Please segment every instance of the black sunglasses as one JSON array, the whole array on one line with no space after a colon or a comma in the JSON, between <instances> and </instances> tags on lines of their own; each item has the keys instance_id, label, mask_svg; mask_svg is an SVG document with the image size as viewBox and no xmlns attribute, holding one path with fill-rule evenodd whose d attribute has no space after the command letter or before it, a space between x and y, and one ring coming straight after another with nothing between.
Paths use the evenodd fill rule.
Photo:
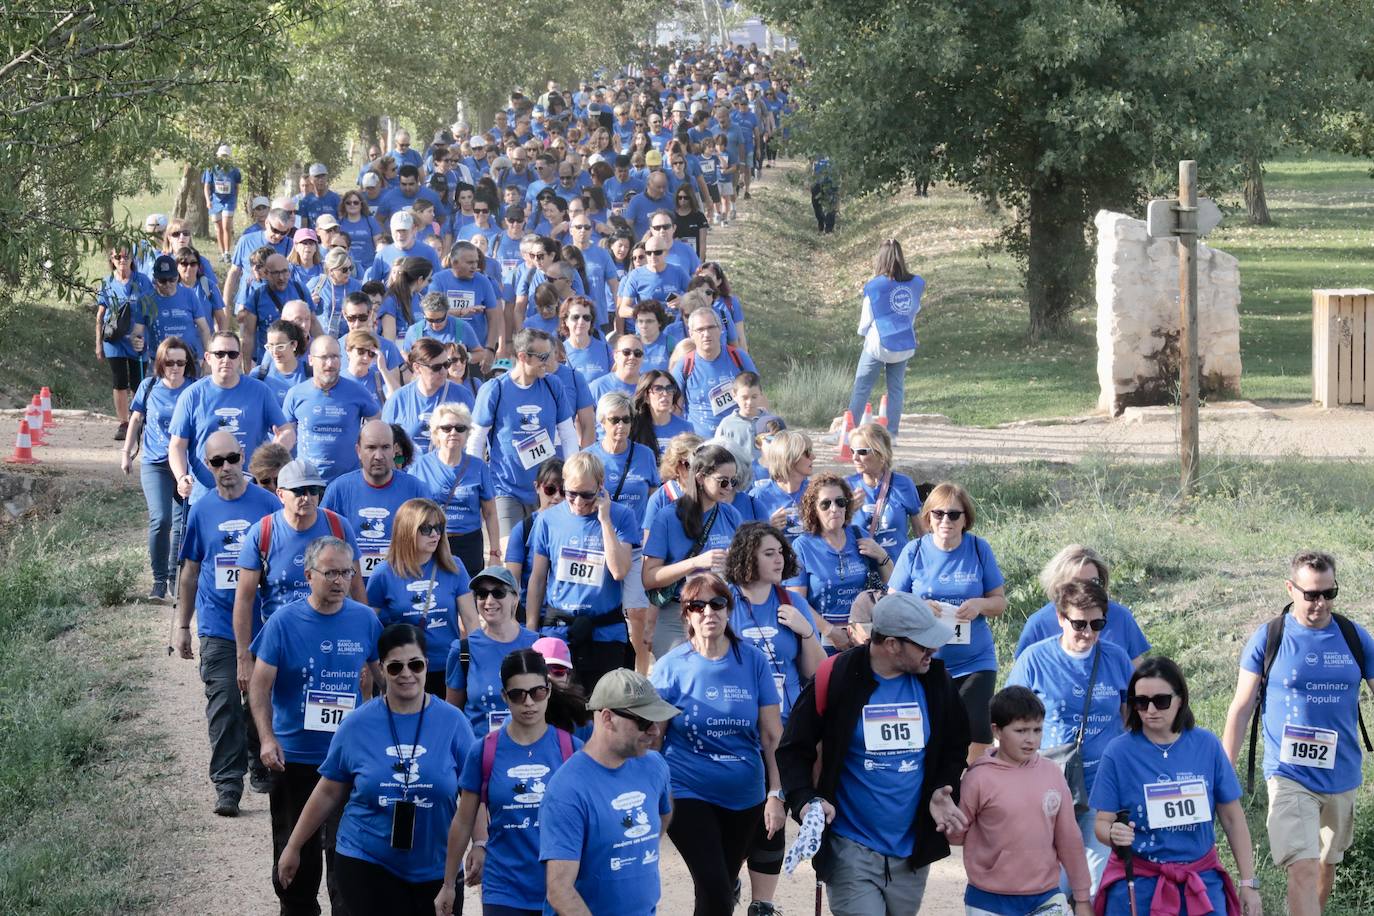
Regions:
<instances>
[{"instance_id":1,"label":"black sunglasses","mask_svg":"<svg viewBox=\"0 0 1374 916\"><path fill-rule=\"evenodd\" d=\"M1089 628L1094 632L1100 632L1105 628L1106 624L1105 618L1099 618L1090 620L1075 619L1064 617L1063 619L1067 621L1075 632L1081 632Z\"/></svg>"},{"instance_id":2,"label":"black sunglasses","mask_svg":"<svg viewBox=\"0 0 1374 916\"><path fill-rule=\"evenodd\" d=\"M510 702L516 704L524 704L528 698L538 702L548 698L552 688L547 684L529 688L508 688L503 691Z\"/></svg>"},{"instance_id":3,"label":"black sunglasses","mask_svg":"<svg viewBox=\"0 0 1374 916\"><path fill-rule=\"evenodd\" d=\"M564 491L561 486L550 484L545 484L541 488L545 495L551 497L556 495L560 496L564 495Z\"/></svg>"},{"instance_id":4,"label":"black sunglasses","mask_svg":"<svg viewBox=\"0 0 1374 916\"><path fill-rule=\"evenodd\" d=\"M616 350L620 355L628 357L641 358L644 356L644 350L640 349L635 349L628 348Z\"/></svg>"},{"instance_id":5,"label":"black sunglasses","mask_svg":"<svg viewBox=\"0 0 1374 916\"><path fill-rule=\"evenodd\" d=\"M413 673L417 674L425 670L427 665L425 659L415 658L406 662L396 661L387 662L384 669L389 676L394 677L398 676L407 668Z\"/></svg>"},{"instance_id":6,"label":"black sunglasses","mask_svg":"<svg viewBox=\"0 0 1374 916\"><path fill-rule=\"evenodd\" d=\"M959 521L965 514L963 510L954 510L934 509L930 511L931 516L938 520L942 520L947 519L951 521Z\"/></svg>"},{"instance_id":7,"label":"black sunglasses","mask_svg":"<svg viewBox=\"0 0 1374 916\"><path fill-rule=\"evenodd\" d=\"M207 460L211 467L218 469L222 467L227 463L233 465L238 464L242 459L242 453L232 453L224 455L218 455L210 457Z\"/></svg>"},{"instance_id":8,"label":"black sunglasses","mask_svg":"<svg viewBox=\"0 0 1374 916\"><path fill-rule=\"evenodd\" d=\"M612 708L610 711L615 715L619 717L633 722L641 733L647 732L651 728L657 723L639 716L627 711Z\"/></svg>"},{"instance_id":9,"label":"black sunglasses","mask_svg":"<svg viewBox=\"0 0 1374 916\"><path fill-rule=\"evenodd\" d=\"M432 536L444 533L445 528L444 524L423 523L417 526L417 533L423 536Z\"/></svg>"},{"instance_id":10,"label":"black sunglasses","mask_svg":"<svg viewBox=\"0 0 1374 916\"><path fill-rule=\"evenodd\" d=\"M722 611L726 609L729 603L727 599L722 596L715 596L707 600L690 600L682 603L682 607L690 613L702 613L707 608L718 611Z\"/></svg>"},{"instance_id":11,"label":"black sunglasses","mask_svg":"<svg viewBox=\"0 0 1374 916\"><path fill-rule=\"evenodd\" d=\"M1331 601L1337 599L1339 592L1339 585L1337 584L1328 589L1322 590L1308 590L1299 588L1293 583L1293 588L1301 594L1304 600L1310 603L1316 601L1321 598Z\"/></svg>"},{"instance_id":12,"label":"black sunglasses","mask_svg":"<svg viewBox=\"0 0 1374 916\"><path fill-rule=\"evenodd\" d=\"M224 359L235 360L239 359L241 355L240 351L234 350L209 350L206 355L213 357Z\"/></svg>"},{"instance_id":13,"label":"black sunglasses","mask_svg":"<svg viewBox=\"0 0 1374 916\"><path fill-rule=\"evenodd\" d=\"M452 432L464 433L468 432L470 426L459 424L441 424L435 427L438 432L447 433L454 433Z\"/></svg>"},{"instance_id":14,"label":"black sunglasses","mask_svg":"<svg viewBox=\"0 0 1374 916\"><path fill-rule=\"evenodd\" d=\"M501 586L489 588L474 587L472 590L474 595L477 600L483 600L489 597L493 597L499 600L504 600L510 593L508 589Z\"/></svg>"},{"instance_id":15,"label":"black sunglasses","mask_svg":"<svg viewBox=\"0 0 1374 916\"><path fill-rule=\"evenodd\" d=\"M592 501L596 499L598 495L598 491L583 491L566 489L565 494L568 499L578 499L586 501Z\"/></svg>"},{"instance_id":16,"label":"black sunglasses","mask_svg":"<svg viewBox=\"0 0 1374 916\"><path fill-rule=\"evenodd\" d=\"M1166 710L1172 706L1176 694L1166 693L1149 696L1143 695L1132 695L1129 701L1131 706L1138 711L1145 711L1152 703L1157 710Z\"/></svg>"},{"instance_id":17,"label":"black sunglasses","mask_svg":"<svg viewBox=\"0 0 1374 916\"><path fill-rule=\"evenodd\" d=\"M289 487L284 489L296 496L314 497L321 498L325 491L323 486L311 486Z\"/></svg>"},{"instance_id":18,"label":"black sunglasses","mask_svg":"<svg viewBox=\"0 0 1374 916\"><path fill-rule=\"evenodd\" d=\"M817 506L822 511L828 510L833 506L837 508L844 509L848 508L851 500L847 497L841 496L839 497L822 499L818 500Z\"/></svg>"}]
</instances>

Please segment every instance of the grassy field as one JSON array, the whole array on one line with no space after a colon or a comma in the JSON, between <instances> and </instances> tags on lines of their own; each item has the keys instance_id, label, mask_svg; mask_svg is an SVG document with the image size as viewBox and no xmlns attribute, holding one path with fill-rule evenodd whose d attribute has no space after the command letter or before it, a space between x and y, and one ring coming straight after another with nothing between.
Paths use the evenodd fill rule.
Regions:
<instances>
[{"instance_id":1,"label":"grassy field","mask_svg":"<svg viewBox=\"0 0 1374 916\"><path fill-rule=\"evenodd\" d=\"M854 331L861 285L871 276L871 258L882 238L901 239L911 264L928 282L917 329L922 347L909 367L906 410L944 413L961 424L988 425L1023 418L1075 415L1093 411L1097 399L1095 317L1091 308L1076 313L1065 340L1030 344L1020 275L1010 257L986 251L1004 217L989 214L960 192L936 185L929 199L917 199L909 193L842 201L836 234L825 238L815 234L807 190L794 178L751 200L749 234L737 242L728 264L746 309L752 344L771 383L768 394L783 415L809 425L822 425L845 408L859 343ZM1310 394L1310 292L1313 287L1371 285L1371 232L1367 224L1374 193L1366 162L1326 157L1271 164L1266 180L1275 227L1242 227L1237 213L1207 241L1242 260L1242 397L1306 402Z\"/></svg>"}]
</instances>

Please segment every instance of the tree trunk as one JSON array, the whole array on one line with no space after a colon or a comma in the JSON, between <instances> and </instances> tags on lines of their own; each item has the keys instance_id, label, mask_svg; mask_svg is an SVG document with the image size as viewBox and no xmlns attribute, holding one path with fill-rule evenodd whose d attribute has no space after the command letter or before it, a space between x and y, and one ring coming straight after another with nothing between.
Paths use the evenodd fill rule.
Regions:
<instances>
[{"instance_id":1,"label":"tree trunk","mask_svg":"<svg viewBox=\"0 0 1374 916\"><path fill-rule=\"evenodd\" d=\"M1247 211L1247 220L1251 225L1268 226L1273 224L1268 208L1264 187L1262 163L1256 158L1249 158L1246 163L1246 176L1244 184L1244 194Z\"/></svg>"},{"instance_id":2,"label":"tree trunk","mask_svg":"<svg viewBox=\"0 0 1374 916\"><path fill-rule=\"evenodd\" d=\"M205 203L200 171L193 164L187 163L184 168L179 183L174 205L173 216L190 221L193 234L198 237L209 237L209 225L208 212Z\"/></svg>"},{"instance_id":3,"label":"tree trunk","mask_svg":"<svg viewBox=\"0 0 1374 916\"><path fill-rule=\"evenodd\" d=\"M1032 339L1047 339L1062 335L1072 311L1085 300L1086 283L1090 275L1091 257L1085 238L1086 210L1082 188L1054 178L1045 188L1031 190L1029 195L1027 276L1026 289L1029 308L1029 333Z\"/></svg>"}]
</instances>

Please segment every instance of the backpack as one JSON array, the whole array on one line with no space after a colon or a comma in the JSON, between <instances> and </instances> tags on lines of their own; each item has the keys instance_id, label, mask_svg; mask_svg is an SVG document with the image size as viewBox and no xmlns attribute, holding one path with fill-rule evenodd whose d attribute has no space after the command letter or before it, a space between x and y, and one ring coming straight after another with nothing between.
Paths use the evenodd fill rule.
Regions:
<instances>
[{"instance_id":1,"label":"backpack","mask_svg":"<svg viewBox=\"0 0 1374 916\"><path fill-rule=\"evenodd\" d=\"M258 546L259 550L259 556L262 569L259 581L259 589L263 591L265 601L269 569L269 557L272 538L273 518L274 513L264 516L261 520L261 527ZM319 511L325 516L332 535L338 539L346 541L342 521L339 516L332 511L321 507Z\"/></svg>"},{"instance_id":2,"label":"backpack","mask_svg":"<svg viewBox=\"0 0 1374 916\"><path fill-rule=\"evenodd\" d=\"M818 716L824 717L828 699L828 691L830 679L833 672L834 664L839 655L828 655L818 666L814 678L814 695L815 705Z\"/></svg>"},{"instance_id":3,"label":"backpack","mask_svg":"<svg viewBox=\"0 0 1374 916\"><path fill-rule=\"evenodd\" d=\"M102 337L105 342L115 343L128 337L134 325L133 306L136 297L145 310L156 310L150 296L145 292L127 297L115 295L104 306L105 311L102 320Z\"/></svg>"},{"instance_id":4,"label":"backpack","mask_svg":"<svg viewBox=\"0 0 1374 916\"><path fill-rule=\"evenodd\" d=\"M684 355L682 369L684 390L695 364L697 352L694 350ZM724 349L728 354L739 372L745 371L740 356L740 351L732 345L725 344Z\"/></svg>"},{"instance_id":5,"label":"backpack","mask_svg":"<svg viewBox=\"0 0 1374 916\"><path fill-rule=\"evenodd\" d=\"M490 780L494 767L494 762L501 729L496 729L488 732L483 739L481 765L481 788L480 793L481 803L485 806L488 802L488 789ZM569 733L561 729L553 728L556 734L562 761L566 762L574 752L572 737Z\"/></svg>"},{"instance_id":6,"label":"backpack","mask_svg":"<svg viewBox=\"0 0 1374 916\"><path fill-rule=\"evenodd\" d=\"M1266 702L1267 687L1271 670L1281 643L1284 624L1292 605L1290 603L1266 625L1264 654L1257 698L1250 725L1249 757L1247 766L1246 793L1253 793L1259 731ZM1362 643L1354 624L1346 617L1333 611L1332 617L1355 661L1360 677L1363 682L1366 659ZM1365 750L1374 752L1362 713L1357 700L1357 715Z\"/></svg>"}]
</instances>

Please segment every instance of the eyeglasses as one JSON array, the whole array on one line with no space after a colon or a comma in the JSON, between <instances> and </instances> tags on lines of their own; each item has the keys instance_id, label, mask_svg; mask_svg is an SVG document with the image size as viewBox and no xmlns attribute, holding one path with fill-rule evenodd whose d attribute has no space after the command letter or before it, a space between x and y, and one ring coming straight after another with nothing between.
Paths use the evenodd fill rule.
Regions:
<instances>
[{"instance_id":1,"label":"eyeglasses","mask_svg":"<svg viewBox=\"0 0 1374 916\"><path fill-rule=\"evenodd\" d=\"M291 487L283 488L297 497L312 497L319 498L323 495L325 488L320 486L312 486Z\"/></svg>"},{"instance_id":2,"label":"eyeglasses","mask_svg":"<svg viewBox=\"0 0 1374 916\"><path fill-rule=\"evenodd\" d=\"M436 431L447 434L456 432L459 433L465 433L469 431L470 426L462 424L441 424L436 427Z\"/></svg>"},{"instance_id":3,"label":"eyeglasses","mask_svg":"<svg viewBox=\"0 0 1374 916\"><path fill-rule=\"evenodd\" d=\"M631 418L627 415L620 415L616 416L608 416L603 418L603 422L609 423L613 425L626 425L631 422Z\"/></svg>"},{"instance_id":4,"label":"eyeglasses","mask_svg":"<svg viewBox=\"0 0 1374 916\"><path fill-rule=\"evenodd\" d=\"M566 497L570 500L594 501L598 496L598 491L569 490L565 490Z\"/></svg>"},{"instance_id":5,"label":"eyeglasses","mask_svg":"<svg viewBox=\"0 0 1374 916\"><path fill-rule=\"evenodd\" d=\"M553 355L552 349L550 351L542 353L536 353L532 351L523 351L522 355L526 356L541 363L546 363Z\"/></svg>"},{"instance_id":6,"label":"eyeglasses","mask_svg":"<svg viewBox=\"0 0 1374 916\"><path fill-rule=\"evenodd\" d=\"M213 468L218 469L222 467L227 463L231 465L237 465L242 459L242 453L228 453L230 454L212 456L207 459L207 463Z\"/></svg>"},{"instance_id":7,"label":"eyeglasses","mask_svg":"<svg viewBox=\"0 0 1374 916\"><path fill-rule=\"evenodd\" d=\"M424 368L432 372L438 373L445 372L452 366L452 360L446 360L442 362L434 364L419 364Z\"/></svg>"},{"instance_id":8,"label":"eyeglasses","mask_svg":"<svg viewBox=\"0 0 1374 916\"><path fill-rule=\"evenodd\" d=\"M710 324L712 325L700 326L691 329L691 333L696 334L702 334L712 332L720 332L720 324Z\"/></svg>"},{"instance_id":9,"label":"eyeglasses","mask_svg":"<svg viewBox=\"0 0 1374 916\"><path fill-rule=\"evenodd\" d=\"M345 321L349 323L354 323L368 320L370 317L370 313L352 313L354 314L345 313L344 316Z\"/></svg>"},{"instance_id":10,"label":"eyeglasses","mask_svg":"<svg viewBox=\"0 0 1374 916\"><path fill-rule=\"evenodd\" d=\"M847 509L851 501L848 497L840 496L840 497L820 499L817 504L818 508L822 511L826 511L833 507L841 509Z\"/></svg>"},{"instance_id":11,"label":"eyeglasses","mask_svg":"<svg viewBox=\"0 0 1374 916\"><path fill-rule=\"evenodd\" d=\"M276 489L277 479L274 477L264 477L266 476L260 478L258 482L259 486L270 491Z\"/></svg>"},{"instance_id":12,"label":"eyeglasses","mask_svg":"<svg viewBox=\"0 0 1374 916\"><path fill-rule=\"evenodd\" d=\"M937 520L941 520L960 521L966 513L962 510L932 509L929 514Z\"/></svg>"},{"instance_id":13,"label":"eyeglasses","mask_svg":"<svg viewBox=\"0 0 1374 916\"><path fill-rule=\"evenodd\" d=\"M1323 598L1329 601L1333 601L1338 597L1339 591L1339 585L1333 585L1331 588L1323 590L1307 590L1299 588L1289 580L1295 591L1300 593L1305 601L1311 603Z\"/></svg>"},{"instance_id":14,"label":"eyeglasses","mask_svg":"<svg viewBox=\"0 0 1374 916\"><path fill-rule=\"evenodd\" d=\"M497 600L503 600L511 593L507 588L500 586L489 588L474 587L472 590L474 595L477 600L483 600L489 598L494 598Z\"/></svg>"},{"instance_id":15,"label":"eyeglasses","mask_svg":"<svg viewBox=\"0 0 1374 916\"><path fill-rule=\"evenodd\" d=\"M654 394L675 394L677 390L676 386L656 383L649 386L649 391Z\"/></svg>"},{"instance_id":16,"label":"eyeglasses","mask_svg":"<svg viewBox=\"0 0 1374 916\"><path fill-rule=\"evenodd\" d=\"M568 314L568 322L590 322L592 318L591 314L581 313L579 314Z\"/></svg>"},{"instance_id":17,"label":"eyeglasses","mask_svg":"<svg viewBox=\"0 0 1374 916\"><path fill-rule=\"evenodd\" d=\"M556 495L559 496L564 496L564 491L561 486L550 484L541 485L542 492L547 496L552 497Z\"/></svg>"},{"instance_id":18,"label":"eyeglasses","mask_svg":"<svg viewBox=\"0 0 1374 916\"><path fill-rule=\"evenodd\" d=\"M353 567L338 569L314 569L327 580L332 581L346 580L352 578L356 571Z\"/></svg>"},{"instance_id":19,"label":"eyeglasses","mask_svg":"<svg viewBox=\"0 0 1374 916\"><path fill-rule=\"evenodd\" d=\"M126 252L120 252L122 253L115 254L111 256L111 260L116 261L125 261L130 259L130 255Z\"/></svg>"},{"instance_id":20,"label":"eyeglasses","mask_svg":"<svg viewBox=\"0 0 1374 916\"><path fill-rule=\"evenodd\" d=\"M719 488L726 490L733 489L736 485L736 478L719 475L712 475L711 478L715 481Z\"/></svg>"},{"instance_id":21,"label":"eyeglasses","mask_svg":"<svg viewBox=\"0 0 1374 916\"><path fill-rule=\"evenodd\" d=\"M290 229L277 227L270 224L265 225L265 233L279 236L285 236Z\"/></svg>"},{"instance_id":22,"label":"eyeglasses","mask_svg":"<svg viewBox=\"0 0 1374 916\"><path fill-rule=\"evenodd\" d=\"M651 728L657 723L639 716L627 711L612 708L610 711L615 715L619 717L633 722L641 733L647 732Z\"/></svg>"},{"instance_id":23,"label":"eyeglasses","mask_svg":"<svg viewBox=\"0 0 1374 916\"><path fill-rule=\"evenodd\" d=\"M221 359L235 360L239 359L241 355L240 351L234 350L212 350L207 352L208 356Z\"/></svg>"},{"instance_id":24,"label":"eyeglasses","mask_svg":"<svg viewBox=\"0 0 1374 916\"><path fill-rule=\"evenodd\" d=\"M728 603L727 599L721 596L715 596L707 600L690 600L682 603L682 607L690 613L702 613L708 608L715 611L723 611L728 607Z\"/></svg>"},{"instance_id":25,"label":"eyeglasses","mask_svg":"<svg viewBox=\"0 0 1374 916\"><path fill-rule=\"evenodd\" d=\"M287 276L291 273L288 267L287 269L275 270L265 270L264 273L270 277L278 277Z\"/></svg>"},{"instance_id":26,"label":"eyeglasses","mask_svg":"<svg viewBox=\"0 0 1374 916\"><path fill-rule=\"evenodd\" d=\"M1161 711L1168 709L1172 706L1175 694L1168 693L1149 696L1143 695L1132 695L1129 700L1131 706L1138 711L1144 711L1151 705Z\"/></svg>"},{"instance_id":27,"label":"eyeglasses","mask_svg":"<svg viewBox=\"0 0 1374 916\"><path fill-rule=\"evenodd\" d=\"M529 688L506 688L504 692L509 701L515 704L522 704L529 700L536 702L541 702L549 696L552 688L547 684Z\"/></svg>"},{"instance_id":28,"label":"eyeglasses","mask_svg":"<svg viewBox=\"0 0 1374 916\"><path fill-rule=\"evenodd\" d=\"M1089 628L1094 632L1100 632L1105 628L1106 624L1105 618L1099 618L1091 620L1076 619L1064 617L1060 617L1070 625L1075 632L1082 632Z\"/></svg>"},{"instance_id":29,"label":"eyeglasses","mask_svg":"<svg viewBox=\"0 0 1374 916\"><path fill-rule=\"evenodd\" d=\"M636 253L633 257L633 262L641 262L647 260L647 255L643 253Z\"/></svg>"},{"instance_id":30,"label":"eyeglasses","mask_svg":"<svg viewBox=\"0 0 1374 916\"><path fill-rule=\"evenodd\" d=\"M406 662L396 661L387 662L384 668L385 672L392 677L398 677L404 670L408 669L413 673L419 674L425 670L427 665L425 660L421 658L414 658Z\"/></svg>"},{"instance_id":31,"label":"eyeglasses","mask_svg":"<svg viewBox=\"0 0 1374 916\"><path fill-rule=\"evenodd\" d=\"M163 366L170 368L184 368L187 364L187 360L170 360L164 360Z\"/></svg>"}]
</instances>

